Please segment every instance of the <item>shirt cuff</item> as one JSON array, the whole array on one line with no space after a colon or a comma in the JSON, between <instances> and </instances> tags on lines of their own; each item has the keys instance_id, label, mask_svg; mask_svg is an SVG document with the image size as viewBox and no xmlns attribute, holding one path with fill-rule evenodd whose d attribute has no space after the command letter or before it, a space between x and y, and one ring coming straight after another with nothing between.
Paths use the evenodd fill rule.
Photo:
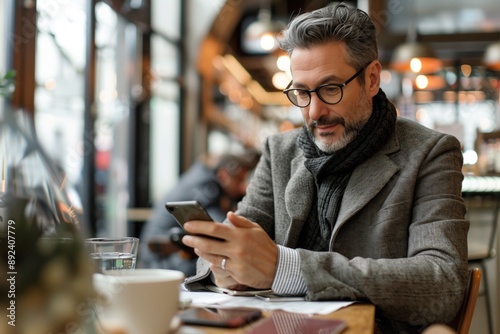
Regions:
<instances>
[{"instance_id":1,"label":"shirt cuff","mask_svg":"<svg viewBox=\"0 0 500 334\"><path fill-rule=\"evenodd\" d=\"M284 295L305 295L307 291L305 282L302 276L300 268L300 258L298 252L294 249L293 249L278 245L278 262L275 277L272 285L272 289L275 294Z\"/></svg>"}]
</instances>

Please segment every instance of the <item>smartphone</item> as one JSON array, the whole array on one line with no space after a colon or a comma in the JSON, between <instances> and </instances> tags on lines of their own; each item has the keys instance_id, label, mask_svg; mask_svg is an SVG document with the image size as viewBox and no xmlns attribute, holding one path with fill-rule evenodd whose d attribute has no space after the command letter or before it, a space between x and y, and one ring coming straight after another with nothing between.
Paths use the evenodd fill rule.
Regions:
<instances>
[{"instance_id":1,"label":"smartphone","mask_svg":"<svg viewBox=\"0 0 500 334\"><path fill-rule=\"evenodd\" d=\"M195 220L213 221L213 220L200 203L196 201L180 201L176 202L166 202L165 206L168 212L173 215L178 223L182 228L186 221Z\"/></svg>"},{"instance_id":2,"label":"smartphone","mask_svg":"<svg viewBox=\"0 0 500 334\"><path fill-rule=\"evenodd\" d=\"M252 296L261 295L263 296L267 294L272 294L272 290L270 289L258 290L254 289L244 290L235 290L224 288L219 287L214 285L206 285L206 288L211 291L214 292L227 294L233 296Z\"/></svg>"},{"instance_id":3,"label":"smartphone","mask_svg":"<svg viewBox=\"0 0 500 334\"><path fill-rule=\"evenodd\" d=\"M255 295L255 297L261 300L263 300L269 302L278 302L297 301L304 301L306 297L294 296L283 296L272 294L267 294L261 295L263 294L259 294Z\"/></svg>"},{"instance_id":4,"label":"smartphone","mask_svg":"<svg viewBox=\"0 0 500 334\"><path fill-rule=\"evenodd\" d=\"M262 313L260 310L241 308L224 309L195 307L179 313L179 317L184 324L191 325L197 325L233 328L241 327L262 317Z\"/></svg>"}]
</instances>

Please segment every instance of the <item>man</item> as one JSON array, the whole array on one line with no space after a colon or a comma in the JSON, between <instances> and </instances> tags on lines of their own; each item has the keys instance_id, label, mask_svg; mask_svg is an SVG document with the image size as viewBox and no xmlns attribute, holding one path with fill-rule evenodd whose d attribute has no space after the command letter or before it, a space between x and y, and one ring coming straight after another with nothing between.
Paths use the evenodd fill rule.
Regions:
<instances>
[{"instance_id":1,"label":"man","mask_svg":"<svg viewBox=\"0 0 500 334\"><path fill-rule=\"evenodd\" d=\"M380 89L381 66L378 59L375 27L365 12L342 5L332 5L296 17L284 32L281 47L290 54L293 80L284 92L293 104L301 108L304 121L303 128L271 136L266 141L261 158L245 196L236 213L229 212L224 225L191 220L185 227L191 235L184 237L183 242L194 249L201 258L197 276L188 279L185 286L196 291L209 279L222 288L272 288L277 294L306 296L306 300L366 300L376 305L378 328L384 333L418 333L430 324L450 322L457 312L463 298L467 279L467 235L469 224L464 218L465 208L461 195L462 173L462 156L459 141L452 136L436 132L411 121L397 118L395 107ZM206 238L200 235L217 236L222 242Z\"/></svg>"},{"instance_id":2,"label":"man","mask_svg":"<svg viewBox=\"0 0 500 334\"><path fill-rule=\"evenodd\" d=\"M139 266L170 269L176 269L182 271L187 275L193 275L196 271L196 255L191 251L182 249L182 243L174 241L184 233L173 216L166 209L164 204L168 201L177 201L196 200L201 203L214 220L223 220L227 212L234 209L237 203L245 193L250 172L254 169L261 155L254 150L248 150L239 154L228 153L218 156L213 156L195 163L182 175L175 187L164 196L155 206L151 217L146 224L141 234L141 246L139 256Z\"/></svg>"}]
</instances>

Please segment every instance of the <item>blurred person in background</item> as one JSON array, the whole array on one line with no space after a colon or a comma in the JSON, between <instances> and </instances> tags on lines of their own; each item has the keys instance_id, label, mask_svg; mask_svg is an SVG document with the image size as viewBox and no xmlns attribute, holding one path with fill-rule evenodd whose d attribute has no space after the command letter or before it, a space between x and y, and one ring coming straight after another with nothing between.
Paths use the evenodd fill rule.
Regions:
<instances>
[{"instance_id":1,"label":"blurred person in background","mask_svg":"<svg viewBox=\"0 0 500 334\"><path fill-rule=\"evenodd\" d=\"M219 156L211 156L196 162L181 176L176 186L154 205L152 215L143 228L140 238L141 245L138 257L139 267L150 268L177 269L188 275L194 275L197 257L191 248L184 246L180 240L184 233L174 218L165 208L165 203L169 201L189 201L196 200L201 204L215 221L223 221L227 212L236 209L236 205L245 195L248 180L260 157L259 153L254 150L248 150L240 154L225 153Z\"/></svg>"}]
</instances>

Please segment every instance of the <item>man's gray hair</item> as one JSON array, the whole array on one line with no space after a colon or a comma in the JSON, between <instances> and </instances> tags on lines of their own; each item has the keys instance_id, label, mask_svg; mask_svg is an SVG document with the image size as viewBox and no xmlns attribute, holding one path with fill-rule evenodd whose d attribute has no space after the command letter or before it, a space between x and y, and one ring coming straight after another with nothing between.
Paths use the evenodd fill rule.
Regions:
<instances>
[{"instance_id":1,"label":"man's gray hair","mask_svg":"<svg viewBox=\"0 0 500 334\"><path fill-rule=\"evenodd\" d=\"M367 13L359 9L350 7L343 3L332 3L327 6L313 11L304 13L294 18L288 25L287 29L283 31L282 36L279 41L282 49L291 55L295 48L306 49L329 42L335 41L344 43L348 54L347 62L356 69L360 69L368 64L372 61L378 59L378 53L375 26Z\"/></svg>"}]
</instances>

